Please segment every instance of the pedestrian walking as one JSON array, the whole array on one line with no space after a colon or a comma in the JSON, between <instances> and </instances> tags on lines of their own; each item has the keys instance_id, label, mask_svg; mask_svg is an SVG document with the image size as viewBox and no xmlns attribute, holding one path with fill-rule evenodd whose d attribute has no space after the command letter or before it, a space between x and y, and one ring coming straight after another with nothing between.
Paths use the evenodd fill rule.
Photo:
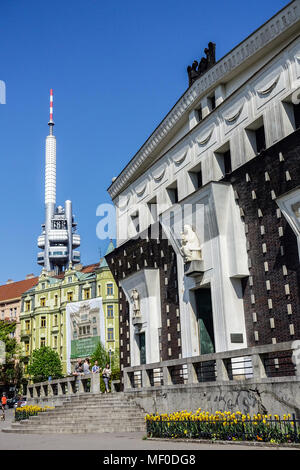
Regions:
<instances>
[{"instance_id":1,"label":"pedestrian walking","mask_svg":"<svg viewBox=\"0 0 300 470\"><path fill-rule=\"evenodd\" d=\"M2 416L2 420L5 420L5 409L7 402L6 394L4 392L1 398L1 402Z\"/></svg>"},{"instance_id":2,"label":"pedestrian walking","mask_svg":"<svg viewBox=\"0 0 300 470\"><path fill-rule=\"evenodd\" d=\"M103 370L102 375L104 381L105 387L105 392L103 393L108 393L110 392L109 387L109 382L111 375L111 370L109 365L108 362Z\"/></svg>"}]
</instances>

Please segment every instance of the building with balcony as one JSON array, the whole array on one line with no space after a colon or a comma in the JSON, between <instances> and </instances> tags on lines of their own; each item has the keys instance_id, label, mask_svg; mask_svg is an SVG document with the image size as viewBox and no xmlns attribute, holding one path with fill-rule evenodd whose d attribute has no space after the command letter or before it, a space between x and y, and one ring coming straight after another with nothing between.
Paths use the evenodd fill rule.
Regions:
<instances>
[{"instance_id":1,"label":"building with balcony","mask_svg":"<svg viewBox=\"0 0 300 470\"><path fill-rule=\"evenodd\" d=\"M83 266L79 264L71 265L63 272L57 275L44 269L38 279L37 285L23 293L20 318L21 326L21 339L23 350L23 357L26 371L29 358L33 350L46 346L50 346L58 353L63 365L63 372L67 374L67 329L66 310L68 304L83 305L92 299L102 298L105 332L95 332L89 322L83 321L77 325L79 338L88 338L93 335L105 337L105 346L107 350L115 351L119 349L119 320L118 297L118 288L105 260L101 259L99 263ZM115 248L111 242L107 250L107 254ZM73 357L71 362L76 362L77 357Z\"/></svg>"},{"instance_id":2,"label":"building with balcony","mask_svg":"<svg viewBox=\"0 0 300 470\"><path fill-rule=\"evenodd\" d=\"M188 68L188 87L170 111L117 177L113 179L108 191L116 207L117 227L117 248L105 257L119 287L121 369L154 363L300 339L300 188L299 160L300 156L300 1L294 0L222 58L216 61L214 44L210 43L203 58ZM274 367L279 367L278 358L273 356Z\"/></svg>"}]
</instances>

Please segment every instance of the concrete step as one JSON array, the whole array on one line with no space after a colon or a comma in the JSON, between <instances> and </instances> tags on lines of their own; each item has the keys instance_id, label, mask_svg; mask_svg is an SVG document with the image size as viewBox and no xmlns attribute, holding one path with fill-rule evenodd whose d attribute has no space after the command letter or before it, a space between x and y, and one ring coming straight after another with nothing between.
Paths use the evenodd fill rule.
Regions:
<instances>
[{"instance_id":1,"label":"concrete step","mask_svg":"<svg viewBox=\"0 0 300 470\"><path fill-rule=\"evenodd\" d=\"M55 419L71 419L75 420L82 419L88 420L101 419L103 420L108 419L108 420L113 419L117 419L122 420L138 418L140 419L144 419L144 413L124 413L112 414L108 415L105 413L98 412L96 413L92 413L80 414L72 413L68 414L64 413L53 413L53 415L47 416L30 417L30 420L37 422L47 422L51 421L51 422Z\"/></svg>"},{"instance_id":2,"label":"concrete step","mask_svg":"<svg viewBox=\"0 0 300 470\"><path fill-rule=\"evenodd\" d=\"M58 425L45 427L35 426L24 426L7 428L2 429L2 432L11 433L37 434L64 433L99 433L122 432L146 432L145 424L125 425L120 426L120 422L118 425L109 425L103 426L91 425L76 425L72 424L68 425Z\"/></svg>"}]
</instances>

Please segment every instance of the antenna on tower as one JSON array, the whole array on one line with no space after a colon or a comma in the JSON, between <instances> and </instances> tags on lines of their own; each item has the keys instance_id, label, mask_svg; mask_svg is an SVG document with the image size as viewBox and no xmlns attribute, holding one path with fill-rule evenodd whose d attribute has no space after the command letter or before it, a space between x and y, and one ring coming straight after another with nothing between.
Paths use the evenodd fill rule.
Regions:
<instances>
[{"instance_id":1,"label":"antenna on tower","mask_svg":"<svg viewBox=\"0 0 300 470\"><path fill-rule=\"evenodd\" d=\"M53 128L54 124L53 117L53 89L50 89L50 119L48 123L48 124L50 128L50 135L54 134L53 133Z\"/></svg>"}]
</instances>

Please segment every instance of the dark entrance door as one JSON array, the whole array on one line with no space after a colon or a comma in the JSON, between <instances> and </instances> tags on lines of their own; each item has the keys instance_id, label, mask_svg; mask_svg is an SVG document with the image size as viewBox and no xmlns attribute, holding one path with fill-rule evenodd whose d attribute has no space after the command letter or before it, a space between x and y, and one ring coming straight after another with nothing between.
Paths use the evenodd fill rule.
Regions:
<instances>
[{"instance_id":1,"label":"dark entrance door","mask_svg":"<svg viewBox=\"0 0 300 470\"><path fill-rule=\"evenodd\" d=\"M145 338L145 334L144 332L139 334L139 341L140 359L140 364L146 364L146 351Z\"/></svg>"},{"instance_id":2,"label":"dark entrance door","mask_svg":"<svg viewBox=\"0 0 300 470\"><path fill-rule=\"evenodd\" d=\"M197 313L198 327L200 342L200 354L207 354L215 352L215 345L213 325L212 305L211 298L211 292L210 288L202 288L195 291Z\"/></svg>"}]
</instances>

